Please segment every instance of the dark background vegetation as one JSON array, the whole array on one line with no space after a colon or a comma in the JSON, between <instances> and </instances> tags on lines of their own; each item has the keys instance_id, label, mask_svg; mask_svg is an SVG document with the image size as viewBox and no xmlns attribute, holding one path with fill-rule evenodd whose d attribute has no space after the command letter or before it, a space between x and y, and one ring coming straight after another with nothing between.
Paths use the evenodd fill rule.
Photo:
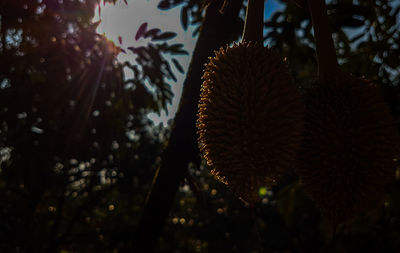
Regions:
<instances>
[{"instance_id":1,"label":"dark background vegetation","mask_svg":"<svg viewBox=\"0 0 400 253\"><path fill-rule=\"evenodd\" d=\"M148 38L152 41L142 48L133 45L124 51L95 31L98 24L92 22L97 0L0 0L0 252L173 252L400 252L400 169L393 173L393 180L381 202L363 216L340 226L333 239L331 227L304 193L301 185L295 176L288 177L276 188L259 190L263 201L253 209L247 208L224 186L212 177L198 154L194 124L202 66L216 48L239 39L241 33L245 1L232 0L222 15L218 10L224 1L213 1L206 11L198 0L160 0L159 7L167 12L171 8L182 7L181 17L182 27L195 26L198 40L184 86L183 97L174 122L167 128L156 127L145 115L150 112L159 112L171 101L172 95L169 84L178 71L184 71L172 56L186 53L182 45L167 42L174 34L143 25L136 35L138 40ZM370 79L378 83L398 125L400 114L400 1L369 1L333 0L328 5L339 61L345 70ZM285 1L286 7L266 21L265 40L287 58L294 78L300 89L306 89L317 72L310 19L307 11ZM134 64L117 62L116 57L119 53L131 54L136 60ZM123 76L125 67L134 71L134 78L127 80ZM152 181L157 169L158 178ZM154 188L146 203L146 197Z\"/></svg>"}]
</instances>

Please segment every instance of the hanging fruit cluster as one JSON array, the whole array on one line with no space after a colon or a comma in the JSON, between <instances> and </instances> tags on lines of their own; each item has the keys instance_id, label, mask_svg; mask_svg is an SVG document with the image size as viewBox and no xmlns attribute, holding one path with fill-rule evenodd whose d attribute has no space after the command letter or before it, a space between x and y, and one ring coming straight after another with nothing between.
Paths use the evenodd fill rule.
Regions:
<instances>
[{"instance_id":1,"label":"hanging fruit cluster","mask_svg":"<svg viewBox=\"0 0 400 253\"><path fill-rule=\"evenodd\" d=\"M336 225L364 212L374 206L382 195L385 185L394 177L395 167L394 159L397 154L399 140L397 128L389 110L375 85L367 80L342 72L337 63L336 53L329 26L324 0L304 0L302 6L309 8L314 28L317 50L319 77L302 98L299 91L293 83L286 64L278 54L271 49L263 46L262 40L264 0L249 0L246 17L246 22L242 42L229 47L220 49L205 67L197 122L200 148L213 173L218 179L226 184L243 200L253 206L259 201L258 192L260 187L274 185L294 168L308 194L325 215Z\"/></svg>"}]
</instances>

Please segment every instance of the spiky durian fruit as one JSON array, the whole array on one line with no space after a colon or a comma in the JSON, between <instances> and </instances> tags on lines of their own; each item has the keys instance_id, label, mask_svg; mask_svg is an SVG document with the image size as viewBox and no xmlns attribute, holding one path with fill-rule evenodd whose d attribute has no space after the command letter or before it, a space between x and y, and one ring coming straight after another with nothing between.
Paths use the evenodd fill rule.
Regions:
<instances>
[{"instance_id":1,"label":"spiky durian fruit","mask_svg":"<svg viewBox=\"0 0 400 253\"><path fill-rule=\"evenodd\" d=\"M252 205L259 199L258 192L260 187L273 185L282 177L295 162L297 149L301 141L302 125L303 102L298 91L292 82L286 64L279 55L272 50L257 43L249 42L242 42L226 49L221 48L206 66L203 77L204 81L202 86L197 123L200 147L208 165L212 167L212 173L221 181L225 183L243 200Z\"/></svg>"},{"instance_id":2,"label":"spiky durian fruit","mask_svg":"<svg viewBox=\"0 0 400 253\"><path fill-rule=\"evenodd\" d=\"M367 80L355 77L340 70L337 62L336 53L332 39L324 0L308 0L307 4L310 11L315 32L319 72L319 79L309 91L305 98L306 110L304 120L304 141L302 150L300 154L300 165L297 171L306 190L310 196L335 226L367 211L374 206L384 190L385 184L394 177L395 167L394 159L397 151L398 133L389 110L380 94L379 89Z\"/></svg>"},{"instance_id":3,"label":"spiky durian fruit","mask_svg":"<svg viewBox=\"0 0 400 253\"><path fill-rule=\"evenodd\" d=\"M306 109L304 121L304 145L300 156L301 162L298 171L306 190L325 215L336 224L343 222L373 207L382 193L385 185L394 176L396 148L398 139L397 131L389 110L379 93L378 88L364 79L358 79L345 73L339 73L323 83L316 83L306 96Z\"/></svg>"}]
</instances>

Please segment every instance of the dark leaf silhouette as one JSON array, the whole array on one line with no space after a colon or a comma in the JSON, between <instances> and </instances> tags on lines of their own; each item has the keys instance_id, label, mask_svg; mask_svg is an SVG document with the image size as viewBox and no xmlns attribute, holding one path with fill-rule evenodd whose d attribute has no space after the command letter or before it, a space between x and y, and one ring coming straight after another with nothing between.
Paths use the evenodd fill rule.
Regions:
<instances>
[{"instance_id":1,"label":"dark leaf silhouette","mask_svg":"<svg viewBox=\"0 0 400 253\"><path fill-rule=\"evenodd\" d=\"M177 36L178 35L174 32L164 32L166 33L162 33L158 35L153 36L152 41L156 41L167 40L171 39Z\"/></svg>"},{"instance_id":2,"label":"dark leaf silhouette","mask_svg":"<svg viewBox=\"0 0 400 253\"><path fill-rule=\"evenodd\" d=\"M188 26L188 13L189 9L187 7L183 7L181 10L181 23L184 30L187 30Z\"/></svg>"},{"instance_id":3,"label":"dark leaf silhouette","mask_svg":"<svg viewBox=\"0 0 400 253\"><path fill-rule=\"evenodd\" d=\"M160 29L156 28L155 29L151 29L145 33L144 38L150 38L148 37L152 38L156 37L161 31Z\"/></svg>"},{"instance_id":4,"label":"dark leaf silhouette","mask_svg":"<svg viewBox=\"0 0 400 253\"><path fill-rule=\"evenodd\" d=\"M169 0L163 0L159 2L158 7L158 8L162 10L166 10L171 8L171 5Z\"/></svg>"},{"instance_id":5,"label":"dark leaf silhouette","mask_svg":"<svg viewBox=\"0 0 400 253\"><path fill-rule=\"evenodd\" d=\"M148 23L146 22L142 24L141 24L135 36L135 40L137 40L145 36L147 29Z\"/></svg>"},{"instance_id":6,"label":"dark leaf silhouette","mask_svg":"<svg viewBox=\"0 0 400 253\"><path fill-rule=\"evenodd\" d=\"M179 72L183 74L185 72L181 64L174 58L173 57L172 61L174 65L178 70Z\"/></svg>"}]
</instances>

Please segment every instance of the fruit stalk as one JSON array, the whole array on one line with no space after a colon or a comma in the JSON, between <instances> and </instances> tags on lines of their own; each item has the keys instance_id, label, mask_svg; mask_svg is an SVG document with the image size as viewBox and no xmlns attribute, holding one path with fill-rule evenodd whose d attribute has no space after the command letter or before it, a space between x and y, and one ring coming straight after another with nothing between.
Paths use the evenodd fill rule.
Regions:
<instances>
[{"instance_id":1,"label":"fruit stalk","mask_svg":"<svg viewBox=\"0 0 400 253\"><path fill-rule=\"evenodd\" d=\"M325 2L325 0L308 0L308 6L312 21L314 29L314 35L316 42L316 46L318 65L318 73L320 81L328 79L330 74L334 75L336 70L338 70L338 66L336 52L332 38L332 34L329 23Z\"/></svg>"},{"instance_id":2,"label":"fruit stalk","mask_svg":"<svg viewBox=\"0 0 400 253\"><path fill-rule=\"evenodd\" d=\"M263 36L264 14L264 0L248 0L248 4L247 8L246 15L244 30L242 38L243 41L249 41L258 42L262 44L263 44Z\"/></svg>"}]
</instances>

